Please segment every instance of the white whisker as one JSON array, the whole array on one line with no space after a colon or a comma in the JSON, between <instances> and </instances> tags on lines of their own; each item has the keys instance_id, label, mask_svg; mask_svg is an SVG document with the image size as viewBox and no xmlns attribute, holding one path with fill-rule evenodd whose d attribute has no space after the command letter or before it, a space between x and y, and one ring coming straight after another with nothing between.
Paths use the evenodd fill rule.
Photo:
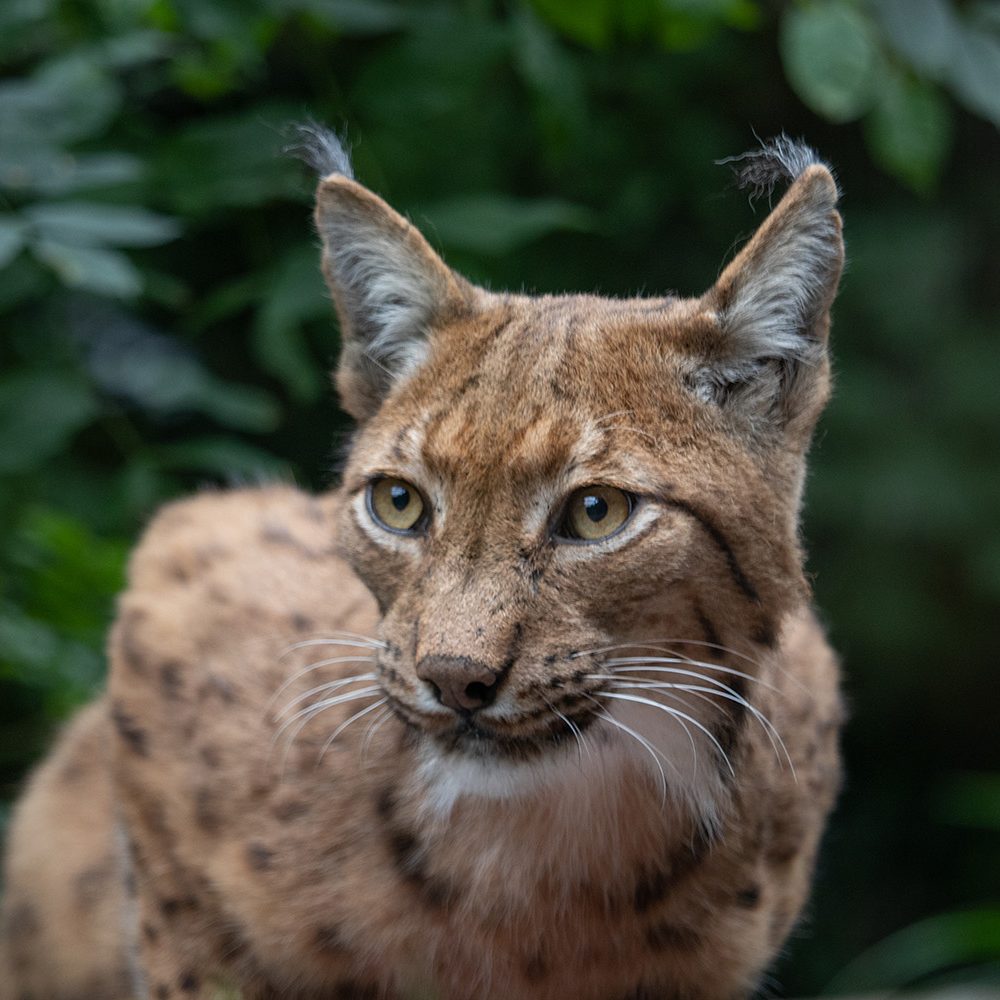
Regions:
<instances>
[{"instance_id":1,"label":"white whisker","mask_svg":"<svg viewBox=\"0 0 1000 1000\"><path fill-rule=\"evenodd\" d=\"M783 757L788 765L793 778L797 782L796 772L786 746L777 728L766 715L750 702L726 685L709 688L698 685L650 681L644 682L640 679L633 680L629 677L629 683L623 683L620 678L610 675L587 675L591 677L615 681L615 689L640 689L661 691L674 690L696 693L727 699L740 705L752 714L767 736L775 755L779 760ZM704 678L705 681L718 683L712 678ZM701 698L712 704L709 697Z\"/></svg>"},{"instance_id":2,"label":"white whisker","mask_svg":"<svg viewBox=\"0 0 1000 1000\"><path fill-rule=\"evenodd\" d=\"M317 767L319 766L325 754L336 739L350 724L372 711L384 705L388 702L388 697L383 697L378 701L354 714L348 719L337 727L332 734L324 744L319 754L317 761Z\"/></svg>"},{"instance_id":3,"label":"white whisker","mask_svg":"<svg viewBox=\"0 0 1000 1000\"><path fill-rule=\"evenodd\" d=\"M543 700L552 712L564 723L574 736L578 747L578 753L582 759L584 749L590 757L591 752L580 729L576 724L560 711L542 694Z\"/></svg>"},{"instance_id":4,"label":"white whisker","mask_svg":"<svg viewBox=\"0 0 1000 1000\"><path fill-rule=\"evenodd\" d=\"M280 685L265 706L265 714L271 709L274 703L286 689L308 673L326 666L349 662L356 663L376 663L375 657L369 656L345 656L326 659L312 663L298 671Z\"/></svg>"},{"instance_id":5,"label":"white whisker","mask_svg":"<svg viewBox=\"0 0 1000 1000\"><path fill-rule=\"evenodd\" d=\"M374 672L354 675L315 686L307 691L291 699L275 716L276 721L282 718L292 707L313 695L325 691L332 691L353 683L374 681L378 678Z\"/></svg>"},{"instance_id":6,"label":"white whisker","mask_svg":"<svg viewBox=\"0 0 1000 1000\"><path fill-rule=\"evenodd\" d=\"M325 698L314 704L300 710L286 720L278 729L272 739L272 744L278 740L287 728L300 719L304 719L303 726L311 716L342 703L358 698L380 693L382 689L377 685L372 685L368 687L329 698ZM292 738L292 742L302 727L300 726Z\"/></svg>"},{"instance_id":7,"label":"white whisker","mask_svg":"<svg viewBox=\"0 0 1000 1000\"><path fill-rule=\"evenodd\" d=\"M684 673L676 667L645 666L649 664L679 664L683 666L699 667L739 677L779 694L780 690L767 682L747 673L725 666L683 657L624 657L605 660L604 665L617 668L628 666L651 672ZM695 676L710 679L697 672L687 671Z\"/></svg>"},{"instance_id":8,"label":"white whisker","mask_svg":"<svg viewBox=\"0 0 1000 1000\"><path fill-rule=\"evenodd\" d=\"M319 638L297 641L284 649L278 658L283 658L298 649L319 645L344 646L376 650L386 649L387 645L383 641L361 636L350 638L339 636L330 638ZM343 636L350 636L350 633L344 633Z\"/></svg>"},{"instance_id":9,"label":"white whisker","mask_svg":"<svg viewBox=\"0 0 1000 1000\"><path fill-rule=\"evenodd\" d=\"M653 700L632 695L603 691L597 696L618 700L627 701L659 709L669 715L682 718L693 725L702 732L716 748L731 774L735 777L735 771L729 758L722 746L708 728L693 717L675 708Z\"/></svg>"},{"instance_id":10,"label":"white whisker","mask_svg":"<svg viewBox=\"0 0 1000 1000\"><path fill-rule=\"evenodd\" d=\"M362 742L360 757L364 760L372 741L378 730L388 719L392 714L392 709L388 707L384 707L369 724Z\"/></svg>"},{"instance_id":11,"label":"white whisker","mask_svg":"<svg viewBox=\"0 0 1000 1000\"><path fill-rule=\"evenodd\" d=\"M584 695L597 706L596 711L603 720L609 722L617 728L633 738L648 752L656 765L661 779L661 804L665 806L667 794L667 783L664 770L660 762L660 758L681 777L680 773L674 764L647 740L628 726L608 713L591 695Z\"/></svg>"}]
</instances>

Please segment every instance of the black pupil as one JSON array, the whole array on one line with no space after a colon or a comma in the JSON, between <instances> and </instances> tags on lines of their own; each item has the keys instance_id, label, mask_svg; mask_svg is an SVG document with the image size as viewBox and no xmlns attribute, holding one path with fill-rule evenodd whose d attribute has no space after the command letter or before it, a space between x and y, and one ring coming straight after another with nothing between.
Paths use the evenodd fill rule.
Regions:
<instances>
[{"instance_id":1,"label":"black pupil","mask_svg":"<svg viewBox=\"0 0 1000 1000\"><path fill-rule=\"evenodd\" d=\"M390 493L391 501L396 510L402 512L409 506L410 500L409 490L405 487L400 485L394 485L390 487Z\"/></svg>"},{"instance_id":2,"label":"black pupil","mask_svg":"<svg viewBox=\"0 0 1000 1000\"><path fill-rule=\"evenodd\" d=\"M584 509L587 516L592 522L597 523L603 520L608 515L608 506L606 501L600 497L592 495L588 495L583 498Z\"/></svg>"}]
</instances>

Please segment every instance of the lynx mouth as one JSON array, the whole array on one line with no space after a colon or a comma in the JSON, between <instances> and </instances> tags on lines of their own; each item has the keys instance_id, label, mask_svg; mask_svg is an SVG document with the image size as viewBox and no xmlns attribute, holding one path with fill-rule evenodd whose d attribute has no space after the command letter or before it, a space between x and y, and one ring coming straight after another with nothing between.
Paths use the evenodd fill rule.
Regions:
<instances>
[{"instance_id":1,"label":"lynx mouth","mask_svg":"<svg viewBox=\"0 0 1000 1000\"><path fill-rule=\"evenodd\" d=\"M557 715L548 708L526 714L518 720L499 720L475 714L457 715L449 719L419 713L393 696L389 696L388 704L408 728L432 740L440 750L479 759L496 758L521 761L528 760L577 742L597 717L593 713L583 712L573 717Z\"/></svg>"}]
</instances>

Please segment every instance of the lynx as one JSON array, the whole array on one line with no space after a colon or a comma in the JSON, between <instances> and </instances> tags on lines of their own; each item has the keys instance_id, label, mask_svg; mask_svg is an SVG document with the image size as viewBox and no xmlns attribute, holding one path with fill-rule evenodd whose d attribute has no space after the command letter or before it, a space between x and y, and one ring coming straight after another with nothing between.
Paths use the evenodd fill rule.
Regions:
<instances>
[{"instance_id":1,"label":"lynx","mask_svg":"<svg viewBox=\"0 0 1000 1000\"><path fill-rule=\"evenodd\" d=\"M798 533L806 448L829 391L828 318L843 260L837 184L812 151L783 137L739 160L740 181L763 190L788 181L786 194L708 292L694 299L506 295L477 288L450 270L411 224L355 179L337 138L317 127L304 130L319 180L315 220L344 342L335 383L358 428L338 489L317 498L286 486L203 494L160 512L134 555L111 640L107 693L78 716L33 778L13 820L6 870L0 996L14 1000L153 998L378 998L460 1000L734 1000L752 993L798 917L808 893L818 842L840 781L838 665L811 608Z\"/></svg>"}]
</instances>

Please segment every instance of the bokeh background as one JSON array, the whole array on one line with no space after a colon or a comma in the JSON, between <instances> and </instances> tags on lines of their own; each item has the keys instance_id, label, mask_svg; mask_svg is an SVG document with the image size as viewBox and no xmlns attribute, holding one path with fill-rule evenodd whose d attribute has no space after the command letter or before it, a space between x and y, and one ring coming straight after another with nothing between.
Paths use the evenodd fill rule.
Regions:
<instances>
[{"instance_id":1,"label":"bokeh background","mask_svg":"<svg viewBox=\"0 0 1000 1000\"><path fill-rule=\"evenodd\" d=\"M806 994L972 981L1000 986L1000 741L997 644L1000 639L1000 4L933 0L450 0L4 0L0 7L0 802L0 827L25 774L63 717L101 686L104 638L129 547L160 502L203 485L289 477L314 490L331 485L332 455L345 429L326 376L339 346L309 223L311 178L283 153L285 123L311 115L347 131L361 179L411 216L456 268L495 287L637 293L699 293L713 281L726 254L763 218L713 162L781 131L804 136L835 165L843 188L849 262L834 320L837 390L815 444L805 523L818 602L844 660L853 719L845 739L850 780L826 842L811 912L773 974L776 993Z\"/></svg>"}]
</instances>

